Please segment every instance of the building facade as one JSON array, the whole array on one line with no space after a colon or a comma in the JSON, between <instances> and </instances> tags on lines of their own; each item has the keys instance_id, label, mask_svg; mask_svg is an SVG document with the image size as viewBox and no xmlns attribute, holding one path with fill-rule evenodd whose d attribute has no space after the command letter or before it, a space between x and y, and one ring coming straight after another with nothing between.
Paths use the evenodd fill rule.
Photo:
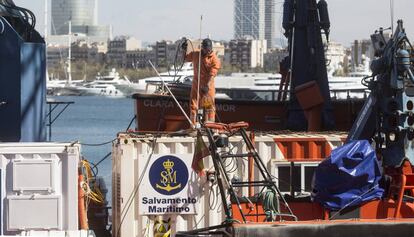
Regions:
<instances>
[{"instance_id":1,"label":"building facade","mask_svg":"<svg viewBox=\"0 0 414 237\"><path fill-rule=\"evenodd\" d=\"M125 36L121 36L109 41L108 47L107 58L107 62L114 66L121 67L127 67L127 52L137 50L141 48L141 41L140 41L133 37Z\"/></svg>"},{"instance_id":2,"label":"building facade","mask_svg":"<svg viewBox=\"0 0 414 237\"><path fill-rule=\"evenodd\" d=\"M162 40L164 41L157 41L154 47L156 65L159 67L167 67L174 64L175 56L175 55L177 51L177 42Z\"/></svg>"},{"instance_id":3,"label":"building facade","mask_svg":"<svg viewBox=\"0 0 414 237\"><path fill-rule=\"evenodd\" d=\"M352 45L351 50L351 58L350 62L351 64L350 66L351 70L355 71L359 67L360 67L365 64L366 58L369 60L374 58L374 51L371 40L365 39L367 40L355 40Z\"/></svg>"},{"instance_id":4,"label":"building facade","mask_svg":"<svg viewBox=\"0 0 414 237\"><path fill-rule=\"evenodd\" d=\"M80 62L95 63L100 64L105 62L105 55L107 52L107 43L100 43L96 42L92 43L88 43L88 42L83 40L79 40L79 41L72 43L71 51L72 49L71 55L72 61L76 62Z\"/></svg>"},{"instance_id":5,"label":"building facade","mask_svg":"<svg viewBox=\"0 0 414 237\"><path fill-rule=\"evenodd\" d=\"M49 68L57 67L63 65L66 61L67 63L68 53L68 47L66 46L52 45L48 45L47 48L47 64Z\"/></svg>"},{"instance_id":6,"label":"building facade","mask_svg":"<svg viewBox=\"0 0 414 237\"><path fill-rule=\"evenodd\" d=\"M151 62L155 62L155 56L154 51L150 48L144 48L146 49L141 49L137 50L129 51L126 52L126 67L128 68L141 69L150 67L149 63L149 59Z\"/></svg>"},{"instance_id":7,"label":"building facade","mask_svg":"<svg viewBox=\"0 0 414 237\"><path fill-rule=\"evenodd\" d=\"M234 67L238 68L243 71L248 69L255 68L262 68L264 65L264 56L267 52L267 40L241 39L237 39L235 40L231 40L229 44L230 64Z\"/></svg>"},{"instance_id":8,"label":"building facade","mask_svg":"<svg viewBox=\"0 0 414 237\"><path fill-rule=\"evenodd\" d=\"M330 41L328 45L327 49L325 52L327 64L327 70L329 75L336 75L337 73L342 74L344 74L345 70L345 66L346 52L345 47L341 44L336 42Z\"/></svg>"},{"instance_id":9,"label":"building facade","mask_svg":"<svg viewBox=\"0 0 414 237\"><path fill-rule=\"evenodd\" d=\"M267 72L278 73L280 70L280 63L289 53L286 48L275 48L268 50L269 51L265 54L264 55L264 67L263 65L265 72Z\"/></svg>"}]
</instances>

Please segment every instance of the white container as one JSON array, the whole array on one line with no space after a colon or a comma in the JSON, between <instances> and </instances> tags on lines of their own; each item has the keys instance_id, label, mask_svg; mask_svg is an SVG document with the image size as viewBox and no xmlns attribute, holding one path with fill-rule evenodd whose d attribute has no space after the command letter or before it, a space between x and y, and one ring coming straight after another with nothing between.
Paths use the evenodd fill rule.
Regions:
<instances>
[{"instance_id":1,"label":"white container","mask_svg":"<svg viewBox=\"0 0 414 237\"><path fill-rule=\"evenodd\" d=\"M2 234L11 235L22 233L29 231L49 231L53 230L60 231L78 231L78 166L80 158L80 146L68 143L0 143L1 194L2 206Z\"/></svg>"},{"instance_id":2,"label":"white container","mask_svg":"<svg viewBox=\"0 0 414 237\"><path fill-rule=\"evenodd\" d=\"M173 236L178 231L191 230L220 224L225 220L221 201L216 184L212 186L205 178L198 179L199 195L196 215L172 215L150 216L140 215L139 204L139 197L144 194L139 190L142 183L147 181L143 179L142 174L149 159L162 155L179 155L193 156L195 137L160 137L156 138L150 134L145 136L139 136L131 134L119 133L117 141L113 143L112 156L112 189L113 225L112 232L114 237L154 236L154 229L163 230L170 228ZM344 136L335 134L322 134L314 135L294 134L282 135L267 134L255 136L255 146L261 158L273 175L277 175L277 164L283 165L289 161L285 158L290 154L284 146L289 147L293 146L298 152L303 151L308 154L305 148L307 140L315 139L324 146L326 150L332 149L342 144ZM248 170L247 161L242 160L228 166L233 169L228 173L231 178L247 179ZM246 153L241 137L231 137L230 146L234 153ZM212 169L213 164L210 157L203 160L206 168ZM290 140L300 139L305 140L290 146ZM238 191L238 195L247 195L247 188ZM257 177L258 171L254 171Z\"/></svg>"}]
</instances>

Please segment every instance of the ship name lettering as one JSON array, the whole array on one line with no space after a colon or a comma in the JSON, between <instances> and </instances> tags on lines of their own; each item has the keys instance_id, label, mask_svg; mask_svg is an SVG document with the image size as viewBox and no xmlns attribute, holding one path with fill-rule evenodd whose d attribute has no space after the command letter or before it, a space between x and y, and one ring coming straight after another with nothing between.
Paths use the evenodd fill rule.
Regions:
<instances>
[{"instance_id":1,"label":"ship name lettering","mask_svg":"<svg viewBox=\"0 0 414 237\"><path fill-rule=\"evenodd\" d=\"M175 102L171 101L153 100L152 100L147 99L143 101L144 107L151 107L156 108L154 107L165 108L172 108L176 107L175 104ZM189 106L187 105L189 104L180 102L180 105L185 108Z\"/></svg>"},{"instance_id":2,"label":"ship name lettering","mask_svg":"<svg viewBox=\"0 0 414 237\"><path fill-rule=\"evenodd\" d=\"M216 110L218 111L229 112L235 112L236 110L236 106L234 105L223 104L219 104L216 106Z\"/></svg>"}]
</instances>

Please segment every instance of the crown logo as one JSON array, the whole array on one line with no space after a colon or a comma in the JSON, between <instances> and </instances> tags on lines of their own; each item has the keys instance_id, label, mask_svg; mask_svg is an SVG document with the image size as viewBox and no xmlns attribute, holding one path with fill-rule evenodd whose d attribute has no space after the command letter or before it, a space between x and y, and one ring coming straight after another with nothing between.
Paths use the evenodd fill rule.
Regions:
<instances>
[{"instance_id":1,"label":"crown logo","mask_svg":"<svg viewBox=\"0 0 414 237\"><path fill-rule=\"evenodd\" d=\"M173 165L174 167L174 162L173 162L168 159L168 160L163 162L163 165L166 170L171 169L172 169Z\"/></svg>"}]
</instances>

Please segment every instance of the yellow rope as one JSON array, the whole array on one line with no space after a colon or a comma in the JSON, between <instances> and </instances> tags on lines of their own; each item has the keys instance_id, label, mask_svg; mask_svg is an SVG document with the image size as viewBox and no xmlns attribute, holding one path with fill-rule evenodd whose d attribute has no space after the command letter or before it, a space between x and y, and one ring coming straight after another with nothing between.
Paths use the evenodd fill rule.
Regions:
<instances>
[{"instance_id":1,"label":"yellow rope","mask_svg":"<svg viewBox=\"0 0 414 237\"><path fill-rule=\"evenodd\" d=\"M88 185L92 182L90 181L94 179L97 177L94 177L90 163L86 160L82 160L81 163L83 167L85 172L84 173L85 179L84 183L81 184L81 186L84 191L85 195L89 200L86 200L88 204L90 199L91 200L96 203L99 204L103 204L105 199L104 200L104 196L99 188L96 183L97 182L94 182L94 186L92 188Z\"/></svg>"}]
</instances>

